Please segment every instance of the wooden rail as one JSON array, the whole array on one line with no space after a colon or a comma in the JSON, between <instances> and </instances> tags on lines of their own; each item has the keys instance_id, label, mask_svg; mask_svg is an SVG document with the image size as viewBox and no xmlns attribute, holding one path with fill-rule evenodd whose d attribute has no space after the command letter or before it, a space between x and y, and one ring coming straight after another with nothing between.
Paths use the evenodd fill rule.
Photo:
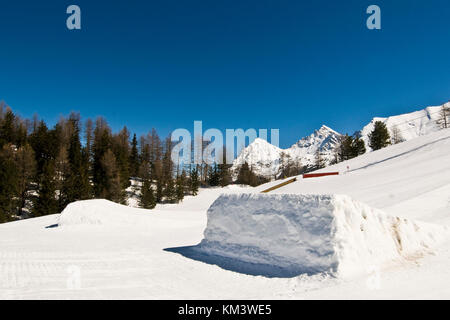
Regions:
<instances>
[{"instance_id":1,"label":"wooden rail","mask_svg":"<svg viewBox=\"0 0 450 320\"><path fill-rule=\"evenodd\" d=\"M286 185L294 182L297 181L297 178L294 178L289 180L274 186L265 190L261 191L261 193L267 193L274 190L282 187Z\"/></svg>"},{"instance_id":2,"label":"wooden rail","mask_svg":"<svg viewBox=\"0 0 450 320\"><path fill-rule=\"evenodd\" d=\"M326 176L335 175L339 175L339 172L327 172L323 173L315 173L307 174L303 174L303 178L312 178Z\"/></svg>"}]
</instances>

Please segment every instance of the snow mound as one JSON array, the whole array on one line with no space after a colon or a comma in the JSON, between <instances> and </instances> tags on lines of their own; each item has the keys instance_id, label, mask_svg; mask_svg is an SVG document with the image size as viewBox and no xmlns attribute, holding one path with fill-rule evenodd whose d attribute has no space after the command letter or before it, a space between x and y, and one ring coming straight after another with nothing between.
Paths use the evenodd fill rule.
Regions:
<instances>
[{"instance_id":1,"label":"snow mound","mask_svg":"<svg viewBox=\"0 0 450 320\"><path fill-rule=\"evenodd\" d=\"M286 270L290 274L329 272L343 277L359 275L402 259L414 259L432 250L433 246L442 240L447 230L441 227L387 215L379 210L353 200L349 196L341 195L247 194L230 194L221 196L209 207L207 226L199 249L207 254L215 255L257 265L269 265Z\"/></svg>"},{"instance_id":2,"label":"snow mound","mask_svg":"<svg viewBox=\"0 0 450 320\"><path fill-rule=\"evenodd\" d=\"M126 225L138 225L148 213L146 210L133 208L122 205L103 199L96 199L92 200L87 200L70 203L62 212L59 217L58 226L89 225L117 225L121 226Z\"/></svg>"}]
</instances>

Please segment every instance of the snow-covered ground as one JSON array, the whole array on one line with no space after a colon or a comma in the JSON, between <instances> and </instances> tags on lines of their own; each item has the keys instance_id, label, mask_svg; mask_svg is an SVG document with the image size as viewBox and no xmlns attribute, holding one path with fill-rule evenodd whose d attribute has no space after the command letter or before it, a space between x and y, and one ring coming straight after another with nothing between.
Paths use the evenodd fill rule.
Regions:
<instances>
[{"instance_id":1,"label":"snow-covered ground","mask_svg":"<svg viewBox=\"0 0 450 320\"><path fill-rule=\"evenodd\" d=\"M117 205L99 199L72 204L63 214L26 220L0 225L0 298L47 298L51 299L80 298L105 299L113 298L126 299L291 299L340 298L372 299L400 298L450 298L450 238L444 238L437 247L430 248L430 252L397 261L389 265L370 269L366 273L347 278L337 277L328 273L316 273L282 277L271 277L251 275L228 261L200 255L191 249L202 241L207 223L206 211L221 193L256 193L281 182L277 181L255 188L230 187L202 190L197 197L188 197L180 205L158 205L155 210L144 210ZM445 235L438 227L450 226L450 129L422 136L351 160L321 171L340 171L341 175L312 179L302 179L270 193L275 195L292 194L344 194L356 201L387 214L434 225L427 234ZM374 241L374 251L380 244Z\"/></svg>"}]
</instances>

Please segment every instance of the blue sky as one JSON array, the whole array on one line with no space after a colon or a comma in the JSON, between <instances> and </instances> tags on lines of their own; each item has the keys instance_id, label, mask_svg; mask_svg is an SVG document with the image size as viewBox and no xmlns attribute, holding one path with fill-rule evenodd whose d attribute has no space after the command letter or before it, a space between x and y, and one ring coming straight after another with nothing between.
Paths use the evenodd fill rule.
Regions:
<instances>
[{"instance_id":1,"label":"blue sky","mask_svg":"<svg viewBox=\"0 0 450 320\"><path fill-rule=\"evenodd\" d=\"M163 135L176 128L186 128L193 131L193 120L203 120L203 128L280 128L280 146L285 147L324 124L344 133L357 131L374 116L388 116L442 103L450 99L450 2L446 0L418 0L275 1L219 0L103 1L2 1L0 5L0 97L22 116L29 117L36 112L52 125L61 114L79 110L83 118L104 115L115 130L125 125L133 132L141 134L154 127ZM82 30L71 31L66 28L66 7L71 4L80 5L82 13ZM365 9L373 3L381 7L382 30L367 30Z\"/></svg>"}]
</instances>

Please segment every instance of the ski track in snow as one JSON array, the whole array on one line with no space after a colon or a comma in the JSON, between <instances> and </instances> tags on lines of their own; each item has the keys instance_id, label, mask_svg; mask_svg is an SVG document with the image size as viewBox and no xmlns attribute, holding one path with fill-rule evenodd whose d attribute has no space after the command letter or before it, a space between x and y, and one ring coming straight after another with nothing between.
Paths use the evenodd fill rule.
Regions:
<instances>
[{"instance_id":1,"label":"ski track in snow","mask_svg":"<svg viewBox=\"0 0 450 320\"><path fill-rule=\"evenodd\" d=\"M443 243L433 254L414 257L368 275L345 280L325 274L303 275L290 278L270 278L248 275L223 269L218 266L191 259L163 249L197 245L202 239L206 224L206 210L221 193L258 192L282 181L278 181L254 188L229 187L202 190L197 197L188 197L180 205L158 205L155 210L149 211L117 206L110 209L112 215L118 207L119 218L129 213L131 217L140 216L123 224L120 219L93 225L83 224L46 228L59 222L59 214L0 225L0 299L257 299L380 299L401 298L450 299L450 239ZM297 181L273 193L333 193L346 194L386 213L450 227L450 130L442 130L347 161L323 170L338 170L344 175ZM66 285L71 278L71 265L80 269L80 288L70 288Z\"/></svg>"}]
</instances>

